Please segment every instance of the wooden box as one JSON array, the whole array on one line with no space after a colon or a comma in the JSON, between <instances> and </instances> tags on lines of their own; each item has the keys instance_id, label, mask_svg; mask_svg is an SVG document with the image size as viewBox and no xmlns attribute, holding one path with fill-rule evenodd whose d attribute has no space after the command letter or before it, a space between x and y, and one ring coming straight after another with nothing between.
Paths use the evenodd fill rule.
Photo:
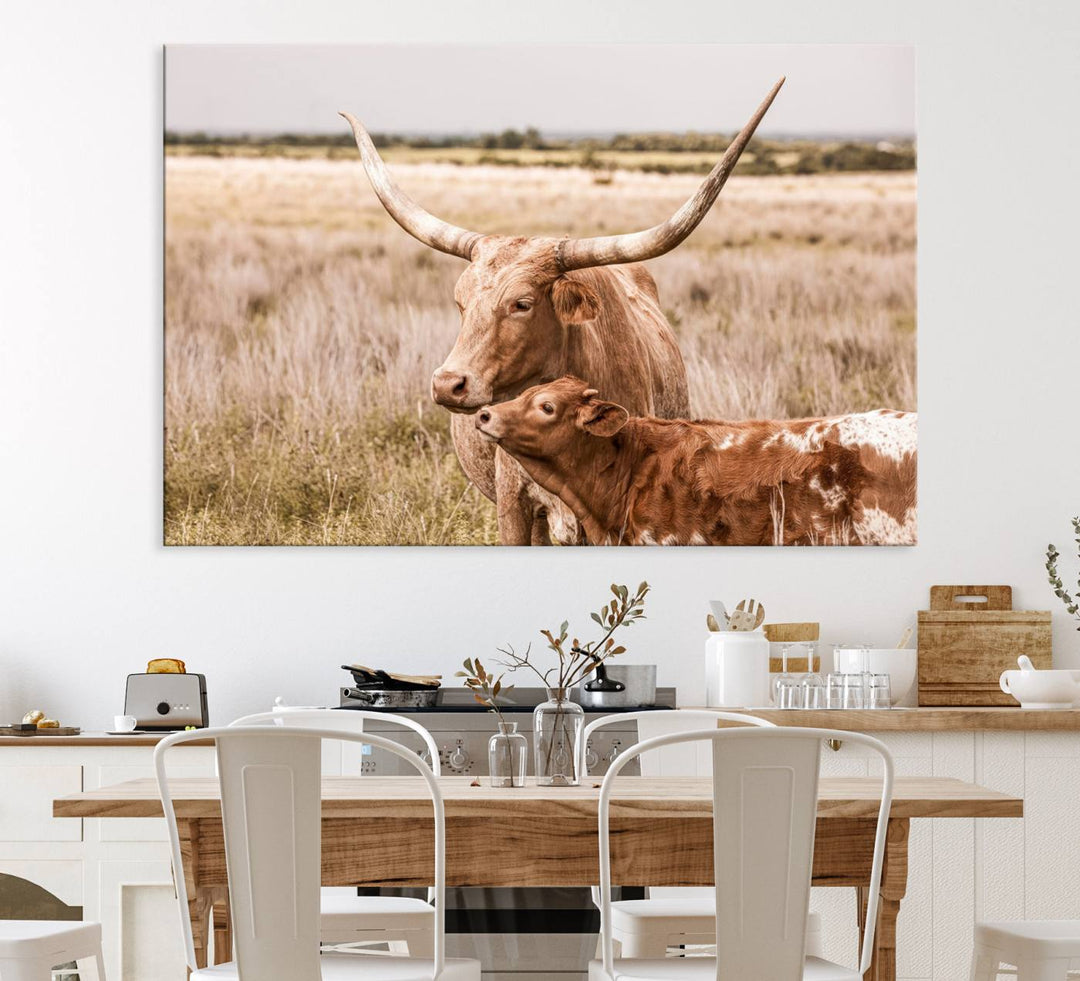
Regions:
<instances>
[{"instance_id":1,"label":"wooden box","mask_svg":"<svg viewBox=\"0 0 1080 981\"><path fill-rule=\"evenodd\" d=\"M1027 654L1037 669L1052 668L1051 615L1049 611L1012 611L1012 591L1010 586L935 586L931 589L930 610L918 612L918 678L919 704L923 706L1016 706L1016 700L1000 690L999 679L1003 671L1016 668L1018 655Z\"/></svg>"}]
</instances>

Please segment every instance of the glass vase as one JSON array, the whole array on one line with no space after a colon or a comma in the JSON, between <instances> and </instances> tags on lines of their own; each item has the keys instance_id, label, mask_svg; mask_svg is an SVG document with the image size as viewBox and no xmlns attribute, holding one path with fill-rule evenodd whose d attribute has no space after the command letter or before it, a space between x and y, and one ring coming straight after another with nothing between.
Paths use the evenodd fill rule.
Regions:
<instances>
[{"instance_id":1,"label":"glass vase","mask_svg":"<svg viewBox=\"0 0 1080 981\"><path fill-rule=\"evenodd\" d=\"M576 786L580 783L578 748L584 723L584 712L581 706L569 698L569 689L561 688L548 689L549 700L534 708L534 752L537 783L541 786Z\"/></svg>"},{"instance_id":2,"label":"glass vase","mask_svg":"<svg viewBox=\"0 0 1080 981\"><path fill-rule=\"evenodd\" d=\"M494 788L524 787L526 774L528 750L528 742L525 736L518 733L518 723L499 722L499 731L490 737L488 748L490 783Z\"/></svg>"}]
</instances>

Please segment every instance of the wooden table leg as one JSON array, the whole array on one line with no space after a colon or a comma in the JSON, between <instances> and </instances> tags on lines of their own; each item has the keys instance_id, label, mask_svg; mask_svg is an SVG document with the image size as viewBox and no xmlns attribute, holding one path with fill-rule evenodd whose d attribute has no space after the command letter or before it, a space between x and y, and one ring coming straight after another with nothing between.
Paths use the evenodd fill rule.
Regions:
<instances>
[{"instance_id":1,"label":"wooden table leg","mask_svg":"<svg viewBox=\"0 0 1080 981\"><path fill-rule=\"evenodd\" d=\"M874 938L874 952L870 967L865 976L865 981L896 981L896 923L901 901L906 893L909 819L890 819L887 832L883 872L877 920ZM869 887L861 887L858 891L858 909L860 934L865 931L867 903L869 896Z\"/></svg>"},{"instance_id":2,"label":"wooden table leg","mask_svg":"<svg viewBox=\"0 0 1080 981\"><path fill-rule=\"evenodd\" d=\"M232 961L232 939L231 916L227 888L214 887L212 891L211 907L214 938L214 959L216 965Z\"/></svg>"},{"instance_id":3,"label":"wooden table leg","mask_svg":"<svg viewBox=\"0 0 1080 981\"><path fill-rule=\"evenodd\" d=\"M197 968L206 968L208 964L209 941L211 930L211 922L214 911L214 896L212 891L204 887L200 881L200 821L194 820L178 819L177 824L183 870L173 870L174 876L182 873L188 901L189 914L195 958Z\"/></svg>"}]
</instances>

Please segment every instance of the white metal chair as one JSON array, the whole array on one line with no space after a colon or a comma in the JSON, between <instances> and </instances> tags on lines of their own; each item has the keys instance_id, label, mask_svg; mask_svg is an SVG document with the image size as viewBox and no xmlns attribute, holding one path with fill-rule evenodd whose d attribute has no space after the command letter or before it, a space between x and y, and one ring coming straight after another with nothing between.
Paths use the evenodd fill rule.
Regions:
<instances>
[{"instance_id":1,"label":"white metal chair","mask_svg":"<svg viewBox=\"0 0 1080 981\"><path fill-rule=\"evenodd\" d=\"M602 960L590 963L589 981L707 981L859 981L871 964L893 780L892 756L881 742L863 734L811 728L763 727L691 732L658 737L634 745L616 759L603 780L598 808ZM610 838L610 804L616 778L630 760L657 748L695 741L711 742L717 957L615 960L612 928ZM821 741L837 738L864 744L879 754L883 763L882 791L875 838L865 930L858 971L804 953L816 821Z\"/></svg>"},{"instance_id":2,"label":"white metal chair","mask_svg":"<svg viewBox=\"0 0 1080 981\"><path fill-rule=\"evenodd\" d=\"M480 981L480 964L477 960L445 958L444 906L445 892L445 812L437 780L426 764L414 752L385 737L332 729L247 725L176 733L162 740L155 749L154 764L168 830L185 952L192 981L238 981L245 979L296 981ZM321 741L338 740L373 745L406 761L426 782L432 798L434 817L434 941L432 958L320 954L321 805ZM176 816L167 778L166 757L170 748L195 739L214 739L218 764L234 945L234 961L206 968L196 966Z\"/></svg>"},{"instance_id":3,"label":"white metal chair","mask_svg":"<svg viewBox=\"0 0 1080 981\"><path fill-rule=\"evenodd\" d=\"M1017 967L1017 981L1064 981L1068 972L1080 970L1080 920L1041 920L1043 921L985 922L976 924L970 981L996 981L1002 962Z\"/></svg>"},{"instance_id":4,"label":"white metal chair","mask_svg":"<svg viewBox=\"0 0 1080 981\"><path fill-rule=\"evenodd\" d=\"M712 888L649 888L646 899L613 901L612 906L612 932L624 958L663 958L670 946L701 946L715 944L715 894ZM607 725L636 721L639 741L671 733L716 729L720 720L761 727L774 727L773 723L750 715L728 712L689 710L654 711L612 714L591 722L584 730L580 750L580 772L588 773L588 740L596 730ZM694 750L703 749L708 756L708 745L684 744L645 754L640 763L643 776L692 776L709 766L709 759L698 760ZM806 951L819 957L823 951L821 915L812 912L808 919ZM594 887L594 902L599 906L599 891Z\"/></svg>"},{"instance_id":5,"label":"white metal chair","mask_svg":"<svg viewBox=\"0 0 1080 981\"><path fill-rule=\"evenodd\" d=\"M412 957L432 957L434 928L430 889L427 902L420 898L385 896L359 896L354 889L323 888L321 894L321 935L323 943L338 946L360 944L387 943L392 952L402 945ZM438 747L431 735L423 726L408 717L391 713L359 710L303 709L287 709L250 715L235 720L230 726L263 725L269 724L315 727L362 733L365 721L391 723L413 731L420 737L430 758L433 775L440 776L441 768Z\"/></svg>"},{"instance_id":6,"label":"white metal chair","mask_svg":"<svg viewBox=\"0 0 1080 981\"><path fill-rule=\"evenodd\" d=\"M100 924L73 921L25 920L0 920L0 981L51 981L53 969L60 965L79 961L80 978L87 963L91 960L95 962L97 981L105 981L102 953Z\"/></svg>"}]
</instances>

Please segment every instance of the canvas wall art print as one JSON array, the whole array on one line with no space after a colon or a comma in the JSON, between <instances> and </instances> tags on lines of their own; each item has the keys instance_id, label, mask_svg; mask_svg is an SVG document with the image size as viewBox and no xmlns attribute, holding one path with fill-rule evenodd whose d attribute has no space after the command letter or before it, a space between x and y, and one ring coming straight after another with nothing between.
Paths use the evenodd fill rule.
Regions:
<instances>
[{"instance_id":1,"label":"canvas wall art print","mask_svg":"<svg viewBox=\"0 0 1080 981\"><path fill-rule=\"evenodd\" d=\"M913 48L893 45L175 46L165 54L165 352L164 541L172 545L910 545L916 543L916 158Z\"/></svg>"}]
</instances>

